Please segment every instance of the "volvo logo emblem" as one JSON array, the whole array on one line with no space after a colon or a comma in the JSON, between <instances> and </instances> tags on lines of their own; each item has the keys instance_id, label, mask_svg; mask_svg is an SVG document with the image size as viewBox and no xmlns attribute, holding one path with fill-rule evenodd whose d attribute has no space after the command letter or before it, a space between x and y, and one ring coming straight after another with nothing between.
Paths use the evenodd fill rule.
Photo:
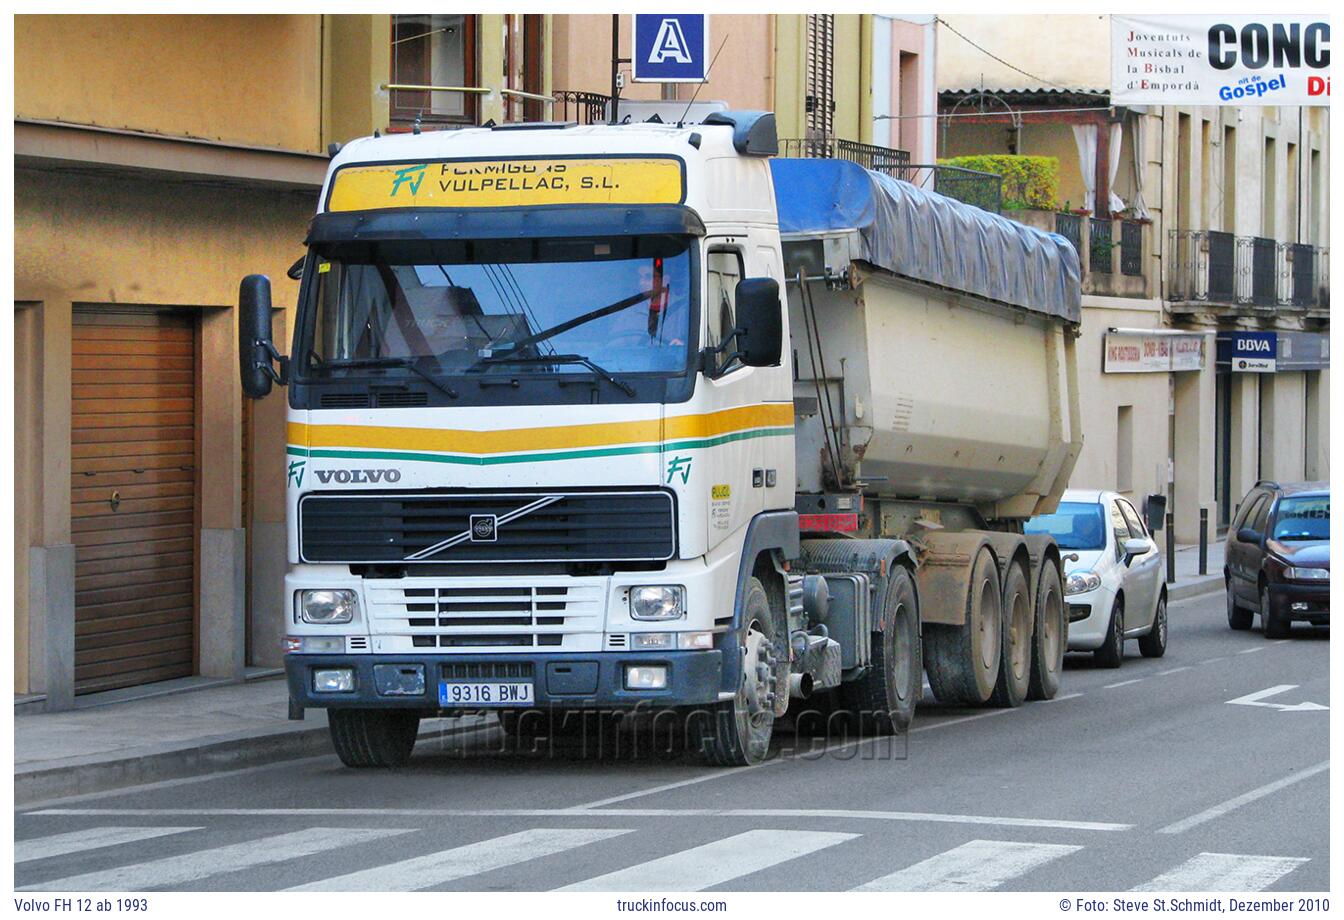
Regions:
<instances>
[{"instance_id":1,"label":"volvo logo emblem","mask_svg":"<svg viewBox=\"0 0 1344 920\"><path fill-rule=\"evenodd\" d=\"M497 517L492 514L470 515L470 542L495 542L497 535Z\"/></svg>"}]
</instances>

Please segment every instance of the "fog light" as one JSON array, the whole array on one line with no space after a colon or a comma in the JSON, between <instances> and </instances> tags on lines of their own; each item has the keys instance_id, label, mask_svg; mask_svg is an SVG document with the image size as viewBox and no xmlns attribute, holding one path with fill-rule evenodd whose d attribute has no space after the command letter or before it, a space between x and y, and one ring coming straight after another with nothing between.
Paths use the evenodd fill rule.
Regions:
<instances>
[{"instance_id":1,"label":"fog light","mask_svg":"<svg viewBox=\"0 0 1344 920\"><path fill-rule=\"evenodd\" d=\"M345 636L287 636L284 643L286 653L331 654L343 653L345 649Z\"/></svg>"},{"instance_id":2,"label":"fog light","mask_svg":"<svg viewBox=\"0 0 1344 920\"><path fill-rule=\"evenodd\" d=\"M645 634L633 634L631 638L631 648L638 650L647 650L670 649L674 647L675 633L647 633Z\"/></svg>"},{"instance_id":3,"label":"fog light","mask_svg":"<svg viewBox=\"0 0 1344 920\"><path fill-rule=\"evenodd\" d=\"M710 632L684 632L678 634L678 648L684 650L705 650L713 648L714 634Z\"/></svg>"},{"instance_id":4,"label":"fog light","mask_svg":"<svg viewBox=\"0 0 1344 920\"><path fill-rule=\"evenodd\" d=\"M664 620L681 618L685 612L684 587L678 586L642 586L632 587L629 592L629 600L631 616L636 619L647 620Z\"/></svg>"},{"instance_id":5,"label":"fog light","mask_svg":"<svg viewBox=\"0 0 1344 920\"><path fill-rule=\"evenodd\" d=\"M1305 611L1309 609L1309 604L1305 602L1293 602L1290 608L1294 611Z\"/></svg>"},{"instance_id":6,"label":"fog light","mask_svg":"<svg viewBox=\"0 0 1344 920\"><path fill-rule=\"evenodd\" d=\"M663 666L628 665L625 671L625 688L633 690L639 689L654 690L667 689L667 668Z\"/></svg>"},{"instance_id":7,"label":"fog light","mask_svg":"<svg viewBox=\"0 0 1344 920\"><path fill-rule=\"evenodd\" d=\"M425 677L423 665L416 664L412 665L380 664L374 666L374 678L377 691L380 695L395 696L423 696L425 692Z\"/></svg>"},{"instance_id":8,"label":"fog light","mask_svg":"<svg viewBox=\"0 0 1344 920\"><path fill-rule=\"evenodd\" d=\"M354 690L354 673L352 669L346 668L315 670L313 674L313 680L314 692L321 693L344 692L350 692Z\"/></svg>"}]
</instances>

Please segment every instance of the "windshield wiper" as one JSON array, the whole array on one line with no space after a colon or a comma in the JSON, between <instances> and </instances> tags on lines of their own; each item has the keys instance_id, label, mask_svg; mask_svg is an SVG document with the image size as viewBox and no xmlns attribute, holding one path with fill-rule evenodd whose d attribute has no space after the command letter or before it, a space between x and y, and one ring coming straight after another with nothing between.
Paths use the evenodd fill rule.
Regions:
<instances>
[{"instance_id":1,"label":"windshield wiper","mask_svg":"<svg viewBox=\"0 0 1344 920\"><path fill-rule=\"evenodd\" d=\"M454 388L436 379L424 370L419 363L421 359L407 356L383 356L377 357L338 359L322 359L317 367L358 368L402 367L409 369L430 384L451 398L456 399L460 396Z\"/></svg>"},{"instance_id":2,"label":"windshield wiper","mask_svg":"<svg viewBox=\"0 0 1344 920\"><path fill-rule=\"evenodd\" d=\"M587 367L600 377L618 388L633 398L636 394L635 390L584 355L574 354L552 355L525 356L521 357L497 355L481 359L476 366L491 364L518 364L559 363L580 364Z\"/></svg>"},{"instance_id":3,"label":"windshield wiper","mask_svg":"<svg viewBox=\"0 0 1344 920\"><path fill-rule=\"evenodd\" d=\"M504 358L515 354L523 349L541 342L581 325L621 311L642 302L650 300L656 294L652 289L615 302L606 306L588 312L555 325L516 342L511 343L502 351L491 356L491 358Z\"/></svg>"}]
</instances>

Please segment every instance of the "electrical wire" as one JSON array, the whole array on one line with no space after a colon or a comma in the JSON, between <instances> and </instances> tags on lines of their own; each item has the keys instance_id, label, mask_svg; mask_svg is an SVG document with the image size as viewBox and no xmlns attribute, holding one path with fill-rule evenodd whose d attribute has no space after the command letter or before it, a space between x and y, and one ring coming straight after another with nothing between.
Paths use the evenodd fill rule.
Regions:
<instances>
[{"instance_id":1,"label":"electrical wire","mask_svg":"<svg viewBox=\"0 0 1344 920\"><path fill-rule=\"evenodd\" d=\"M941 17L935 17L935 21L962 39L982 53L999 63L1040 83L1062 89L1069 88L1030 73L1012 64L981 46L962 33Z\"/></svg>"}]
</instances>

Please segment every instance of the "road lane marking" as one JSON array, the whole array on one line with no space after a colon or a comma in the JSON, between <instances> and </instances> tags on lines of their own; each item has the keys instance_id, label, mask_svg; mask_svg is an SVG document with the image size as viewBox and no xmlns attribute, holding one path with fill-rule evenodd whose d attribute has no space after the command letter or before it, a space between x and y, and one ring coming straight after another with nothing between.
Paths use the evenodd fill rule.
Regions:
<instances>
[{"instance_id":1,"label":"road lane marking","mask_svg":"<svg viewBox=\"0 0 1344 920\"><path fill-rule=\"evenodd\" d=\"M1079 698L1086 694L1079 692L1077 693L1073 693L1062 696L1057 696L1048 700L1040 701L1045 703L1056 702L1060 702L1069 700Z\"/></svg>"},{"instance_id":2,"label":"road lane marking","mask_svg":"<svg viewBox=\"0 0 1344 920\"><path fill-rule=\"evenodd\" d=\"M1263 650L1268 647L1262 645L1241 650L1236 653L1239 654L1248 654L1258 652Z\"/></svg>"},{"instance_id":3,"label":"road lane marking","mask_svg":"<svg viewBox=\"0 0 1344 920\"><path fill-rule=\"evenodd\" d=\"M994 890L1009 881L1034 869L1079 850L1081 846L1001 841L974 840L862 885L856 891L918 892L929 891L973 892Z\"/></svg>"},{"instance_id":4,"label":"road lane marking","mask_svg":"<svg viewBox=\"0 0 1344 920\"><path fill-rule=\"evenodd\" d=\"M1290 690L1296 689L1299 685L1278 685L1227 701L1226 704L1268 708L1283 712L1328 711L1328 706L1308 701L1291 704L1262 701L1267 697L1279 695Z\"/></svg>"},{"instance_id":5,"label":"road lane marking","mask_svg":"<svg viewBox=\"0 0 1344 920\"><path fill-rule=\"evenodd\" d=\"M612 829L536 828L317 881L287 889L293 891L412 891L426 889L456 880L562 852L629 833L632 830Z\"/></svg>"},{"instance_id":6,"label":"road lane marking","mask_svg":"<svg viewBox=\"0 0 1344 920\"><path fill-rule=\"evenodd\" d=\"M466 817L591 818L620 817L764 817L809 820L825 818L989 825L1111 832L1132 830L1134 824L965 814L833 809L631 808L573 809L444 809L422 808L213 808L115 809L53 808L27 813L33 815L148 817L186 816L197 817L399 817L450 818Z\"/></svg>"},{"instance_id":7,"label":"road lane marking","mask_svg":"<svg viewBox=\"0 0 1344 920\"><path fill-rule=\"evenodd\" d=\"M14 862L19 863L75 853L203 829L199 827L113 827L97 827L49 836L15 841L14 849Z\"/></svg>"},{"instance_id":8,"label":"road lane marking","mask_svg":"<svg viewBox=\"0 0 1344 920\"><path fill-rule=\"evenodd\" d=\"M1199 662L1201 664L1207 664L1219 662L1227 659L1228 656L1218 656L1205 659Z\"/></svg>"},{"instance_id":9,"label":"road lane marking","mask_svg":"<svg viewBox=\"0 0 1344 920\"><path fill-rule=\"evenodd\" d=\"M559 889L563 891L699 891L856 838L859 834L806 831L753 830L572 884Z\"/></svg>"},{"instance_id":10,"label":"road lane marking","mask_svg":"<svg viewBox=\"0 0 1344 920\"><path fill-rule=\"evenodd\" d=\"M1136 891L1223 892L1261 891L1309 860L1305 858L1228 854L1203 852L1132 890Z\"/></svg>"},{"instance_id":11,"label":"road lane marking","mask_svg":"<svg viewBox=\"0 0 1344 920\"><path fill-rule=\"evenodd\" d=\"M634 799L730 776L741 776L754 770L785 762L781 759L773 759L744 769L738 768L714 771L683 780L660 785L574 806L575 811L593 809Z\"/></svg>"},{"instance_id":12,"label":"road lane marking","mask_svg":"<svg viewBox=\"0 0 1344 920\"><path fill-rule=\"evenodd\" d=\"M1180 666L1159 672L1156 676L1164 676L1192 669L1191 666Z\"/></svg>"},{"instance_id":13,"label":"road lane marking","mask_svg":"<svg viewBox=\"0 0 1344 920\"><path fill-rule=\"evenodd\" d=\"M102 871L86 873L24 886L18 890L61 891L139 891L169 888L217 875L254 868L409 832L405 829L369 829L314 827L295 832L182 854Z\"/></svg>"},{"instance_id":14,"label":"road lane marking","mask_svg":"<svg viewBox=\"0 0 1344 920\"><path fill-rule=\"evenodd\" d=\"M1141 682L1145 679L1143 678L1136 678L1106 685L1104 685L1103 689L1112 689L1126 686Z\"/></svg>"},{"instance_id":15,"label":"road lane marking","mask_svg":"<svg viewBox=\"0 0 1344 920\"><path fill-rule=\"evenodd\" d=\"M1176 834L1216 819L1234 810L1329 769L1330 762L1327 760L1245 793L1191 816L1161 828L1157 833Z\"/></svg>"}]
</instances>

